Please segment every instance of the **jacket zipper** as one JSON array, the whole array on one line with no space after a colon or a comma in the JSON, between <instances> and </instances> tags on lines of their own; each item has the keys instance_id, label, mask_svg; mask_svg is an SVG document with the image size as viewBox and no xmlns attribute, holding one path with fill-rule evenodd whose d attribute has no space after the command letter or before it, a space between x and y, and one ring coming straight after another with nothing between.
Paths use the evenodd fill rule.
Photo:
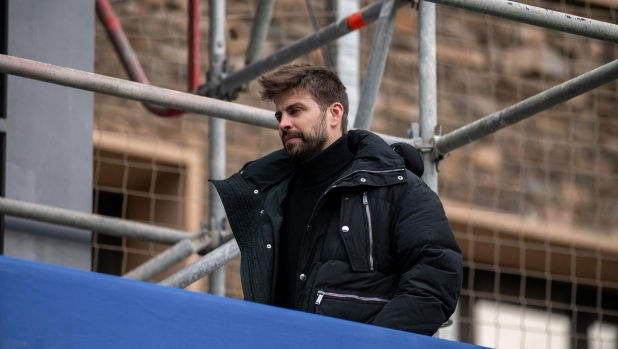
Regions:
<instances>
[{"instance_id":1,"label":"jacket zipper","mask_svg":"<svg viewBox=\"0 0 618 349\"><path fill-rule=\"evenodd\" d=\"M312 219L315 212L315 207L316 209L317 205L328 192L331 188L344 179L354 174L359 172L378 173L387 173L394 172L405 171L405 168L401 169L395 169L379 171L363 170L357 170L343 176L339 178L331 184L319 198L310 216L309 223Z\"/></svg>"},{"instance_id":2,"label":"jacket zipper","mask_svg":"<svg viewBox=\"0 0 618 349\"><path fill-rule=\"evenodd\" d=\"M368 204L367 191L363 191L363 204L365 208L367 219L369 238L369 254L370 270L372 271L374 270L373 249L373 242L372 223L371 218L370 209Z\"/></svg>"},{"instance_id":3,"label":"jacket zipper","mask_svg":"<svg viewBox=\"0 0 618 349\"><path fill-rule=\"evenodd\" d=\"M365 301L369 301L387 303L390 301L382 298L372 297L363 297L349 294L345 294L329 292L318 290L317 293L317 298L315 304L320 305L324 296L331 297L335 298L350 299Z\"/></svg>"}]
</instances>

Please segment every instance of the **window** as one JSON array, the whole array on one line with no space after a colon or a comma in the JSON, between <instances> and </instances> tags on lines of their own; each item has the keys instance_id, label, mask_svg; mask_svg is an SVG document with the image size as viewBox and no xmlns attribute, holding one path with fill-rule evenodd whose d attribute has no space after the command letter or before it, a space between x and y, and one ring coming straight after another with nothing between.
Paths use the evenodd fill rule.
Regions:
<instances>
[{"instance_id":1,"label":"window","mask_svg":"<svg viewBox=\"0 0 618 349\"><path fill-rule=\"evenodd\" d=\"M618 325L604 322L595 321L588 329L588 337L589 349L614 349L618 348Z\"/></svg>"},{"instance_id":2,"label":"window","mask_svg":"<svg viewBox=\"0 0 618 349\"><path fill-rule=\"evenodd\" d=\"M475 314L474 323L476 344L483 346L507 349L533 348L538 349L561 349L569 347L570 325L569 316L558 314L523 306L488 300L478 300L475 305Z\"/></svg>"}]
</instances>

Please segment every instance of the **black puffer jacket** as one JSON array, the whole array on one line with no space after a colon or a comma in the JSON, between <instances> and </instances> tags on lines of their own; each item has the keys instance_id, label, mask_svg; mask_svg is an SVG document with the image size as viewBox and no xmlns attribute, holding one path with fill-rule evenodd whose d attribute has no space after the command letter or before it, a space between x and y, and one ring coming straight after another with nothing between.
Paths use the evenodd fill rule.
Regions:
<instances>
[{"instance_id":1,"label":"black puffer jacket","mask_svg":"<svg viewBox=\"0 0 618 349\"><path fill-rule=\"evenodd\" d=\"M391 328L431 335L452 315L458 299L462 281L462 257L440 201L422 180L404 167L404 160L375 134L357 129L348 133L348 147L356 155L351 165L338 180L334 182L318 201L302 241L297 283L296 309ZM241 252L241 279L246 300L272 305L279 236L282 221L282 206L286 195L289 178L294 171L284 151L280 150L245 165L242 170L226 180L213 182L221 197Z\"/></svg>"}]
</instances>

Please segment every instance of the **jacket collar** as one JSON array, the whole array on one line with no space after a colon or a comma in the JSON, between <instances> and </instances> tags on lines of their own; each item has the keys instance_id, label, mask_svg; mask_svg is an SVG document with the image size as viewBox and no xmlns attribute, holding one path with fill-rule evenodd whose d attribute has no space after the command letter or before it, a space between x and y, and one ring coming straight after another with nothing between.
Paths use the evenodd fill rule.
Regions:
<instances>
[{"instance_id":1,"label":"jacket collar","mask_svg":"<svg viewBox=\"0 0 618 349\"><path fill-rule=\"evenodd\" d=\"M394 151L378 136L366 130L349 130L348 135L348 147L355 156L350 168L344 174L346 186L354 185L355 183L368 185L391 184L391 180L385 181L381 180L368 182L357 182L354 175L363 173L373 176L382 176L387 173L401 172L405 169L404 160ZM281 149L247 164L241 169L240 174L250 187L263 193L289 178L297 170L290 162L284 149Z\"/></svg>"}]
</instances>

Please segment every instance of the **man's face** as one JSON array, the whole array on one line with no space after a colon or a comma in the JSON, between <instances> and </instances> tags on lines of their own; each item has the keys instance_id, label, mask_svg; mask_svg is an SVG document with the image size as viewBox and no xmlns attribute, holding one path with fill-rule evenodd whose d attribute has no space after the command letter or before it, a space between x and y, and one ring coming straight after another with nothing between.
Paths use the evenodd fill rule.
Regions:
<instances>
[{"instance_id":1,"label":"man's face","mask_svg":"<svg viewBox=\"0 0 618 349\"><path fill-rule=\"evenodd\" d=\"M276 97L275 101L276 111L275 115L279 123L279 134L285 149L292 163L300 163L312 157L330 145L327 129L327 119L326 112L323 112L318 104L311 96L308 92L300 90L289 90Z\"/></svg>"}]
</instances>

